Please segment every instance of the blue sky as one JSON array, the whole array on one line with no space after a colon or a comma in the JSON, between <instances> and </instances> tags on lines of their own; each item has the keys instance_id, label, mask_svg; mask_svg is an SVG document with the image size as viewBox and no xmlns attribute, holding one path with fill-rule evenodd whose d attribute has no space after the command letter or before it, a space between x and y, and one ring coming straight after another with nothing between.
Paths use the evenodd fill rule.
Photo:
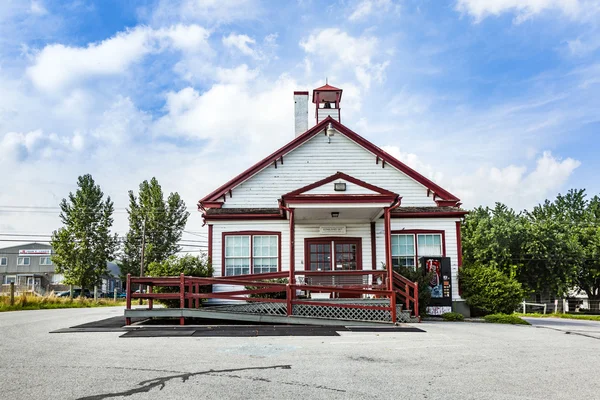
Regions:
<instances>
[{"instance_id":1,"label":"blue sky","mask_svg":"<svg viewBox=\"0 0 600 400\"><path fill-rule=\"evenodd\" d=\"M142 180L156 176L166 191L179 191L193 212L197 199L293 138L293 90L311 90L325 81L343 89L342 122L462 198L466 207L504 202L520 210L575 186L600 194L597 134L600 127L600 0L348 0L330 1L302 0L283 2L253 0L97 1L6 0L0 3L0 174L3 183L0 206L53 207L73 189L78 175L91 172L119 209L115 223L118 233L126 230L127 189L135 189ZM0 231L44 233L56 228L56 215L0 213ZM194 212L189 228L200 230L200 217Z\"/></svg>"}]
</instances>

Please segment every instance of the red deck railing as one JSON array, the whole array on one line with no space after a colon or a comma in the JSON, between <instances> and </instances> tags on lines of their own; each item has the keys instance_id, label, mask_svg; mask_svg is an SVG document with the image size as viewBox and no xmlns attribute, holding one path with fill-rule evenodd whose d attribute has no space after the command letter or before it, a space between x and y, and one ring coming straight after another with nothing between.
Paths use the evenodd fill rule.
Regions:
<instances>
[{"instance_id":1,"label":"red deck railing","mask_svg":"<svg viewBox=\"0 0 600 400\"><path fill-rule=\"evenodd\" d=\"M179 300L179 308L199 308L202 299L215 299L270 303L285 303L287 315L290 316L294 305L312 305L347 308L357 308L369 310L389 310L392 321L396 321L396 306L398 297L405 306L411 309L414 316L418 317L418 289L417 284L394 272L392 280L393 290L387 290L387 270L358 270L356 271L294 271L294 283L289 283L290 272L280 272L220 277L194 277L181 275L177 277L135 277L127 276L127 310L131 309L132 299L148 299L148 309L153 309L153 300ZM338 303L297 298L296 294L298 290L319 293L328 293L333 297L361 297L366 295L372 298L389 298L389 305L363 305ZM245 288L213 293L200 290L210 285L227 285L244 286ZM157 287L178 287L176 292L158 293L153 290ZM283 292L281 298L248 297L252 295L263 295ZM138 293L132 291L133 285L145 285L148 289L145 294L142 290ZM274 279L288 279L288 283L273 282ZM184 325L184 318L180 316L180 323ZM131 323L130 318L126 318L127 325Z\"/></svg>"}]
</instances>

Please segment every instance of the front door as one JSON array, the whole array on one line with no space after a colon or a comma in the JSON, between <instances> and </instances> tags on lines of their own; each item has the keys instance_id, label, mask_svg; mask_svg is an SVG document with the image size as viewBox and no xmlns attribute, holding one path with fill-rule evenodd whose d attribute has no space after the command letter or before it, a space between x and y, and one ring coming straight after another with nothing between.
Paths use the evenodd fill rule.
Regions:
<instances>
[{"instance_id":1,"label":"front door","mask_svg":"<svg viewBox=\"0 0 600 400\"><path fill-rule=\"evenodd\" d=\"M305 244L305 269L313 271L329 271L362 270L361 238L316 238L314 239L306 239ZM363 283L363 277L355 275L351 276L331 275L324 274L323 276L311 276L306 278L307 284L312 285L343 286L354 285ZM360 297L359 295L344 293L332 293L333 297L343 297L347 298Z\"/></svg>"},{"instance_id":2,"label":"front door","mask_svg":"<svg viewBox=\"0 0 600 400\"><path fill-rule=\"evenodd\" d=\"M316 238L314 239L306 239L305 248L305 269L313 271L323 271L362 270L361 243L361 238Z\"/></svg>"}]
</instances>

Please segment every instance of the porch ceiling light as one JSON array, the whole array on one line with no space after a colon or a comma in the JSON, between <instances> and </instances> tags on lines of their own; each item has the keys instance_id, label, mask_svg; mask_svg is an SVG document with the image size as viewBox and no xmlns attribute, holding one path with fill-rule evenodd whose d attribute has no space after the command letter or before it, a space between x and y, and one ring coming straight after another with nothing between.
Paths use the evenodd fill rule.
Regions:
<instances>
[{"instance_id":1,"label":"porch ceiling light","mask_svg":"<svg viewBox=\"0 0 600 400\"><path fill-rule=\"evenodd\" d=\"M334 218L340 217L339 216L339 212L331 212L331 217Z\"/></svg>"}]
</instances>

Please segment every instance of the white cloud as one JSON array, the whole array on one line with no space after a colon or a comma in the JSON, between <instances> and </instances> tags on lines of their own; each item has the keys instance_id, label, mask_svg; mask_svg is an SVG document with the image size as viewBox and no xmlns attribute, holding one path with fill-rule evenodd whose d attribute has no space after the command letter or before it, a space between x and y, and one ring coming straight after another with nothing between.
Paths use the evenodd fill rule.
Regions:
<instances>
[{"instance_id":1,"label":"white cloud","mask_svg":"<svg viewBox=\"0 0 600 400\"><path fill-rule=\"evenodd\" d=\"M167 114L158 120L154 132L174 136L186 137L192 139L210 139L215 147L227 142L229 146L236 144L245 146L245 153L253 146L262 146L260 153L264 152L264 145L268 143L271 150L275 144L282 144L292 138L293 124L293 108L292 93L297 87L295 81L283 75L275 82L267 85L262 80L250 83L244 80L249 76L254 78L257 72L251 72L244 65L224 74L243 75L243 79L234 79L229 82L216 84L202 94L190 87L174 92L168 93L165 107Z\"/></svg>"},{"instance_id":2,"label":"white cloud","mask_svg":"<svg viewBox=\"0 0 600 400\"><path fill-rule=\"evenodd\" d=\"M225 47L231 48L235 48L244 54L252 57L256 57L256 53L254 49L249 46L256 44L255 40L246 35L242 34L239 35L232 32L229 36L223 37L222 41Z\"/></svg>"},{"instance_id":3,"label":"white cloud","mask_svg":"<svg viewBox=\"0 0 600 400\"><path fill-rule=\"evenodd\" d=\"M253 70L249 69L247 65L244 64L234 68L220 68L220 67L216 69L216 80L221 83L244 84L254 79L259 75L259 71L255 69Z\"/></svg>"},{"instance_id":4,"label":"white cloud","mask_svg":"<svg viewBox=\"0 0 600 400\"><path fill-rule=\"evenodd\" d=\"M470 208L481 205L492 205L496 202L501 202L517 209L529 208L545 199L555 196L563 187L576 169L581 165L580 161L570 158L562 160L555 157L549 151L545 151L537 158L533 171L525 166L512 164L504 167L499 167L488 165L479 167L474 173L446 177L436 165L436 159L423 161L421 157L413 153L403 152L396 146L384 146L382 149L459 197L466 208Z\"/></svg>"},{"instance_id":5,"label":"white cloud","mask_svg":"<svg viewBox=\"0 0 600 400\"><path fill-rule=\"evenodd\" d=\"M536 161L535 169L531 170L524 166L511 165L501 168L488 166L479 168L474 174L454 177L450 184L469 208L480 204L491 205L497 201L505 203L518 209L529 208L545 199L554 197L563 187L576 169L581 165L580 161L570 158L562 160L553 156L549 151L545 151Z\"/></svg>"},{"instance_id":6,"label":"white cloud","mask_svg":"<svg viewBox=\"0 0 600 400\"><path fill-rule=\"evenodd\" d=\"M39 15L44 15L48 13L47 9L46 9L41 1L38 1L32 0L30 6L30 11L32 14Z\"/></svg>"},{"instance_id":7,"label":"white cloud","mask_svg":"<svg viewBox=\"0 0 600 400\"><path fill-rule=\"evenodd\" d=\"M579 18L586 19L590 13L595 13L600 10L600 6L596 0L457 0L456 9L461 12L466 13L472 16L477 23L490 16L498 16L504 13L515 13L515 22L519 23L529 19L538 14L551 11L558 12L570 18Z\"/></svg>"},{"instance_id":8,"label":"white cloud","mask_svg":"<svg viewBox=\"0 0 600 400\"><path fill-rule=\"evenodd\" d=\"M196 25L178 25L167 28L163 28L156 30L143 26L121 32L110 38L98 43L92 43L84 47L72 47L59 44L46 45L35 57L34 64L27 69L27 73L36 87L45 91L58 91L82 80L93 77L115 75L124 73L132 65L138 62L149 53L158 52L168 48L172 48L187 52L206 52L210 50L207 40L210 33L205 29Z\"/></svg>"},{"instance_id":9,"label":"white cloud","mask_svg":"<svg viewBox=\"0 0 600 400\"><path fill-rule=\"evenodd\" d=\"M383 146L382 149L391 155L434 182L439 183L443 181L444 176L442 172L434 168L434 166L429 163L423 162L415 153L402 152L398 146Z\"/></svg>"},{"instance_id":10,"label":"white cloud","mask_svg":"<svg viewBox=\"0 0 600 400\"><path fill-rule=\"evenodd\" d=\"M337 28L328 28L311 33L306 39L301 41L300 45L304 51L313 57L312 62L317 61L330 72L336 73L351 68L354 72L355 77L364 88L368 89L373 81L380 83L385 79L385 71L390 61L377 62L374 60L380 57L382 53L378 39L373 36L366 36L354 37Z\"/></svg>"},{"instance_id":11,"label":"white cloud","mask_svg":"<svg viewBox=\"0 0 600 400\"><path fill-rule=\"evenodd\" d=\"M150 19L154 25L162 25L180 21L191 22L200 21L205 24L210 25L217 25L238 20L256 19L262 12L262 8L259 0L160 0L157 6L152 9Z\"/></svg>"},{"instance_id":12,"label":"white cloud","mask_svg":"<svg viewBox=\"0 0 600 400\"><path fill-rule=\"evenodd\" d=\"M357 3L353 10L348 19L353 22L363 20L375 14L383 15L393 12L397 13L401 6L394 4L393 0L362 0Z\"/></svg>"},{"instance_id":13,"label":"white cloud","mask_svg":"<svg viewBox=\"0 0 600 400\"><path fill-rule=\"evenodd\" d=\"M567 41L567 45L571 55L581 57L586 56L594 52L600 48L600 39L596 33L592 34L587 37L579 37L575 39Z\"/></svg>"},{"instance_id":14,"label":"white cloud","mask_svg":"<svg viewBox=\"0 0 600 400\"><path fill-rule=\"evenodd\" d=\"M61 137L54 133L47 134L40 129L33 131L24 133L18 132L9 132L4 135L0 141L0 152L4 161L23 162L30 159L37 160L59 160L72 150L80 150L83 144L81 138L75 135L71 137Z\"/></svg>"}]
</instances>

